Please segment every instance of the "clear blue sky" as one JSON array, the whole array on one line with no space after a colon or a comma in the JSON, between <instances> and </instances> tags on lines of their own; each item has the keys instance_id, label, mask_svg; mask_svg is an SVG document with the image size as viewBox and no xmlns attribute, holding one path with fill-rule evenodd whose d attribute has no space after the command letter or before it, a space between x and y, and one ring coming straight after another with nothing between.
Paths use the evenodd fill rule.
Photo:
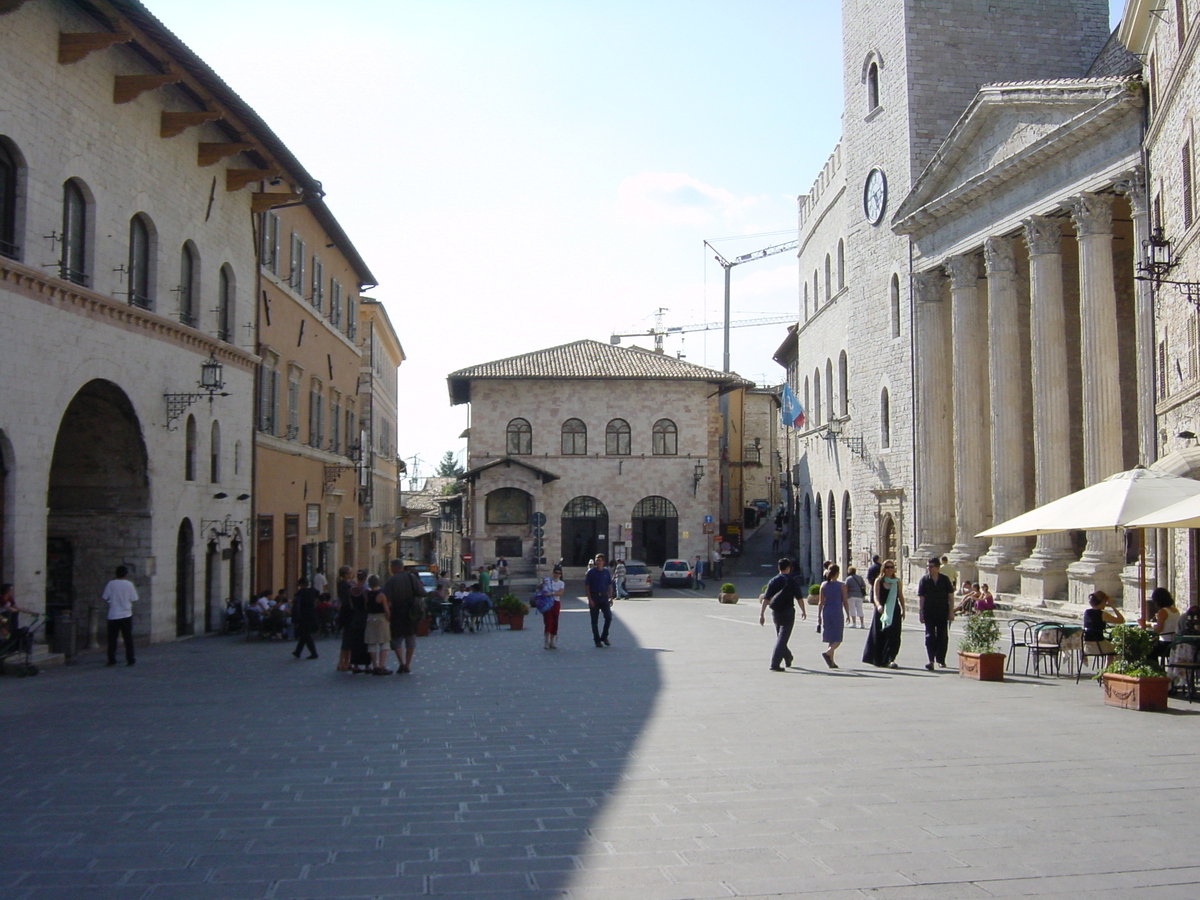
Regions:
<instances>
[{"instance_id":1,"label":"clear blue sky","mask_svg":"<svg viewBox=\"0 0 1200 900\"><path fill-rule=\"evenodd\" d=\"M152 11L254 107L328 191L328 203L381 283L370 294L385 302L409 358L400 371L400 454L420 457L425 475L446 449L461 450L467 407L449 408L444 376L457 368L570 341L645 330L661 306L668 326L720 319L723 273L701 246L706 238L729 257L793 238L797 195L806 192L840 135L841 75L839 4L830 0L590 0L344 0L335 4L313 0L145 0ZM734 269L734 319L797 312L797 274L792 253ZM750 379L775 382L781 374L770 357L784 335L779 326L734 330L733 368ZM667 349L702 365L721 366L721 334L715 331L668 339Z\"/></svg>"}]
</instances>

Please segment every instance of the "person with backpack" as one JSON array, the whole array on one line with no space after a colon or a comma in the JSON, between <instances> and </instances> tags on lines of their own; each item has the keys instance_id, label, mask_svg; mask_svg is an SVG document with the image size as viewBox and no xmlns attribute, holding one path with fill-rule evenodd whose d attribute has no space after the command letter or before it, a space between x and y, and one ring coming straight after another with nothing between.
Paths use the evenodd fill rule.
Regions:
<instances>
[{"instance_id":1,"label":"person with backpack","mask_svg":"<svg viewBox=\"0 0 1200 900\"><path fill-rule=\"evenodd\" d=\"M427 593L417 573L406 571L403 559L392 559L390 566L392 574L384 584L383 591L388 600L390 612L390 646L396 655L398 663L397 672L401 674L409 673L416 644L415 638L418 627L426 613L424 598Z\"/></svg>"},{"instance_id":2,"label":"person with backpack","mask_svg":"<svg viewBox=\"0 0 1200 900\"><path fill-rule=\"evenodd\" d=\"M795 606L799 606L802 620L807 618L804 593L797 591L795 580L792 574L792 561L785 557L778 560L778 574L770 580L761 599L760 625L764 625L766 608L771 607L773 622L776 628L776 641L769 670L777 672L785 671L784 665L791 666L793 662L793 655L787 645L795 624Z\"/></svg>"}]
</instances>

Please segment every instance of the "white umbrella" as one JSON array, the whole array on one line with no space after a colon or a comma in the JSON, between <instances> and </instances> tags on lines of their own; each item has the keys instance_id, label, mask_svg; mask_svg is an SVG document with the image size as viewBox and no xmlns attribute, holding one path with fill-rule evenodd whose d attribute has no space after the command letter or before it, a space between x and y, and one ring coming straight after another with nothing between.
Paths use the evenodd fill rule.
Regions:
<instances>
[{"instance_id":1,"label":"white umbrella","mask_svg":"<svg viewBox=\"0 0 1200 900\"><path fill-rule=\"evenodd\" d=\"M1200 528L1200 494L1197 494L1148 514L1142 516L1128 523L1127 527L1148 528Z\"/></svg>"},{"instance_id":2,"label":"white umbrella","mask_svg":"<svg viewBox=\"0 0 1200 900\"><path fill-rule=\"evenodd\" d=\"M976 537L1012 537L1053 533L1071 530L1102 530L1123 527L1161 527L1159 523L1135 521L1172 505L1200 495L1200 481L1139 467L1115 474L1102 481L1053 501L979 533ZM1194 509L1200 510L1200 503Z\"/></svg>"}]
</instances>

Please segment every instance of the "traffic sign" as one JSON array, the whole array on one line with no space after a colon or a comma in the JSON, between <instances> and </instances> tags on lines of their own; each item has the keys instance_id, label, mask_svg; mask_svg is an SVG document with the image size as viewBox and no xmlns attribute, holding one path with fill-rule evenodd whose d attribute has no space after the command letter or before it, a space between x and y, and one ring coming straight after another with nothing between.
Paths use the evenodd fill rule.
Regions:
<instances>
[{"instance_id":1,"label":"traffic sign","mask_svg":"<svg viewBox=\"0 0 1200 900\"><path fill-rule=\"evenodd\" d=\"M533 536L536 538L540 538L544 537L544 529L540 527L535 527L533 530Z\"/></svg>"},{"instance_id":2,"label":"traffic sign","mask_svg":"<svg viewBox=\"0 0 1200 900\"><path fill-rule=\"evenodd\" d=\"M714 520L712 515L705 515L704 518L704 524L712 524Z\"/></svg>"},{"instance_id":3,"label":"traffic sign","mask_svg":"<svg viewBox=\"0 0 1200 900\"><path fill-rule=\"evenodd\" d=\"M546 517L544 513L540 512L534 512L531 517L531 524L536 527L541 527L545 525L546 521Z\"/></svg>"}]
</instances>

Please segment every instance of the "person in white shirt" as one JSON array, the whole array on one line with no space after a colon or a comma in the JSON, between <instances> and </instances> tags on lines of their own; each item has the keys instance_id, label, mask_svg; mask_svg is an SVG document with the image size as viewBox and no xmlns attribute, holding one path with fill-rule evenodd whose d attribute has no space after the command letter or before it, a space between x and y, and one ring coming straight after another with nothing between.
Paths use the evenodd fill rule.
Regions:
<instances>
[{"instance_id":1,"label":"person in white shirt","mask_svg":"<svg viewBox=\"0 0 1200 900\"><path fill-rule=\"evenodd\" d=\"M122 565L115 570L115 578L107 583L100 597L107 603L107 666L115 666L118 634L123 637L127 666L134 666L135 660L132 625L133 621L132 604L138 600L136 589L127 577L128 571L127 567Z\"/></svg>"},{"instance_id":2,"label":"person in white shirt","mask_svg":"<svg viewBox=\"0 0 1200 900\"><path fill-rule=\"evenodd\" d=\"M328 582L326 577L323 572L323 568L318 568L311 579L311 588L317 591L318 595L326 593Z\"/></svg>"}]
</instances>

